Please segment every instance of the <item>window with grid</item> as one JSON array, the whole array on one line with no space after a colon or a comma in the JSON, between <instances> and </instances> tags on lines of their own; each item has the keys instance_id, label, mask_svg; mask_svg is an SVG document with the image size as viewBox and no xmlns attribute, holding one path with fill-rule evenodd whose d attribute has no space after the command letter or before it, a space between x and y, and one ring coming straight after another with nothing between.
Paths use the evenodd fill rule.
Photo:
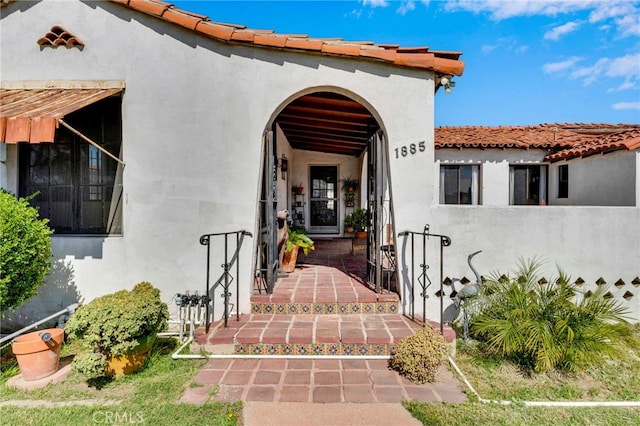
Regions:
<instances>
[{"instance_id":1,"label":"window with grid","mask_svg":"<svg viewBox=\"0 0 640 426\"><path fill-rule=\"evenodd\" d=\"M31 204L38 208L41 216L48 218L56 234L122 234L122 165L62 126L56 132L54 143L30 144L21 144L19 148L20 173L19 190L20 196L28 196L37 193L31 200ZM121 133L120 96L103 100L66 116L65 121L115 156L119 156L121 145Z\"/></svg>"}]
</instances>

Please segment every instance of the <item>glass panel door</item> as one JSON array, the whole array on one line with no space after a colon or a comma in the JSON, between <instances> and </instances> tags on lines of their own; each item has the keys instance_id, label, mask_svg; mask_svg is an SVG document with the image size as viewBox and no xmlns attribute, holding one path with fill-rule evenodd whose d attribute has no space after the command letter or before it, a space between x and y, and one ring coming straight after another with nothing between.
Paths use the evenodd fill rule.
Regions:
<instances>
[{"instance_id":1,"label":"glass panel door","mask_svg":"<svg viewBox=\"0 0 640 426\"><path fill-rule=\"evenodd\" d=\"M338 224L338 220L339 194L337 184L338 169L337 166L311 166L310 169L310 226L309 231L313 233L339 233Z\"/></svg>"}]
</instances>

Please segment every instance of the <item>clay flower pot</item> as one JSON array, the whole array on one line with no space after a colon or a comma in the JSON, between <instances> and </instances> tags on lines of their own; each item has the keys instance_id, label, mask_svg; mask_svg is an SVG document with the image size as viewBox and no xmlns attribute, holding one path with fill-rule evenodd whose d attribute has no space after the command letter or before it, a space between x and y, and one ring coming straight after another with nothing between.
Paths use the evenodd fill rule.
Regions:
<instances>
[{"instance_id":1,"label":"clay flower pot","mask_svg":"<svg viewBox=\"0 0 640 426\"><path fill-rule=\"evenodd\" d=\"M47 377L58 371L61 345L64 339L64 329L52 328L33 332L23 335L15 339L12 343L12 351L16 357L20 370L25 381L32 381Z\"/></svg>"},{"instance_id":2,"label":"clay flower pot","mask_svg":"<svg viewBox=\"0 0 640 426\"><path fill-rule=\"evenodd\" d=\"M154 334L137 339L138 345L130 352L125 355L119 356L110 356L108 360L108 364L105 370L106 375L116 378L132 374L140 370L145 364L149 356L149 353L156 339L157 334Z\"/></svg>"}]
</instances>

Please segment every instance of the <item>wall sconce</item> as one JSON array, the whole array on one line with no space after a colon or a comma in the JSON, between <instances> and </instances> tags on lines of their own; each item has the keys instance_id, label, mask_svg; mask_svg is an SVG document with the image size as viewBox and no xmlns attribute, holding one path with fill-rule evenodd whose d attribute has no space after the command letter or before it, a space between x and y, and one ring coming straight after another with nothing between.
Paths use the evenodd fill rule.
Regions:
<instances>
[{"instance_id":1,"label":"wall sconce","mask_svg":"<svg viewBox=\"0 0 640 426\"><path fill-rule=\"evenodd\" d=\"M287 176L288 168L288 161L287 157L283 154L281 158L279 160L279 165L281 172L281 179L286 180Z\"/></svg>"},{"instance_id":2,"label":"wall sconce","mask_svg":"<svg viewBox=\"0 0 640 426\"><path fill-rule=\"evenodd\" d=\"M451 88L456 86L454 81L452 81L453 76L449 75L445 75L440 78L440 83L444 88L444 90L446 94L450 94L451 92Z\"/></svg>"}]
</instances>

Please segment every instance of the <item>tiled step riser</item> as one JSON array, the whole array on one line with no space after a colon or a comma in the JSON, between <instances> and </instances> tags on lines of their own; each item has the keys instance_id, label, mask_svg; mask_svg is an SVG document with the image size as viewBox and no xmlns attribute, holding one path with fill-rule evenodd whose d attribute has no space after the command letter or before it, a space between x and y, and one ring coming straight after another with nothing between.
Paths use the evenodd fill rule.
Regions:
<instances>
[{"instance_id":1,"label":"tiled step riser","mask_svg":"<svg viewBox=\"0 0 640 426\"><path fill-rule=\"evenodd\" d=\"M343 315L356 314L394 314L398 312L400 304L396 301L382 301L380 302L363 302L309 303L289 303L267 302L252 302L251 306L252 314L286 314L290 315L313 314L317 315L328 314L339 314Z\"/></svg>"},{"instance_id":2,"label":"tiled step riser","mask_svg":"<svg viewBox=\"0 0 640 426\"><path fill-rule=\"evenodd\" d=\"M298 355L321 356L337 355L344 356L386 356L390 355L394 345L390 344L347 344L339 343L335 344L329 343L314 343L310 344L235 344L235 353L239 355Z\"/></svg>"}]
</instances>

